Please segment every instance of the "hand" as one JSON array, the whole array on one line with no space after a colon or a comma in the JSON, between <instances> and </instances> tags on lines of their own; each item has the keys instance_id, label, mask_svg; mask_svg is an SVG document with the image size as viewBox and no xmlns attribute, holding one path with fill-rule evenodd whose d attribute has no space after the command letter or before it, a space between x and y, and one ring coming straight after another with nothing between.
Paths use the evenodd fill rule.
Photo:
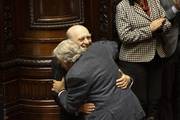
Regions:
<instances>
[{"instance_id":1,"label":"hand","mask_svg":"<svg viewBox=\"0 0 180 120\"><path fill-rule=\"evenodd\" d=\"M65 89L64 84L64 79L60 80L62 81L53 80L53 86L51 90L57 93L58 93L63 90Z\"/></svg>"},{"instance_id":2,"label":"hand","mask_svg":"<svg viewBox=\"0 0 180 120\"><path fill-rule=\"evenodd\" d=\"M162 27L166 19L163 17L161 17L155 20L150 23L150 28L152 32L154 32Z\"/></svg>"},{"instance_id":3,"label":"hand","mask_svg":"<svg viewBox=\"0 0 180 120\"><path fill-rule=\"evenodd\" d=\"M92 103L86 103L82 105L81 106L79 110L84 113L89 114L95 110L95 105Z\"/></svg>"},{"instance_id":4,"label":"hand","mask_svg":"<svg viewBox=\"0 0 180 120\"><path fill-rule=\"evenodd\" d=\"M129 85L131 81L130 78L131 80L130 76L127 75L123 73L121 77L122 78L117 79L116 82L116 86L122 89L126 89Z\"/></svg>"}]
</instances>

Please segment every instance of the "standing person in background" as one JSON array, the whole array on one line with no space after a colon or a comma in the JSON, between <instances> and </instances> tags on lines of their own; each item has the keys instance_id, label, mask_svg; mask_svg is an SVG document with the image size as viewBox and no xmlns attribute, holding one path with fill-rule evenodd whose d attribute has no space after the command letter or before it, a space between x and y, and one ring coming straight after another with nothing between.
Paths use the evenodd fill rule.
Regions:
<instances>
[{"instance_id":1,"label":"standing person in background","mask_svg":"<svg viewBox=\"0 0 180 120\"><path fill-rule=\"evenodd\" d=\"M172 107L173 95L174 95L175 101L175 106L174 104L175 110L175 120L180 120L180 39L180 34L179 30L180 26L180 0L160 0L161 4L165 10L166 12L166 16L171 22L173 26L172 30L171 31L168 35L166 35L170 41L177 41L177 46L174 42L174 48L176 51L168 61L169 64L165 66L166 78L164 83L166 87L163 89L168 89L164 95L165 99L162 100L166 100L164 105L166 109L165 114L168 115L163 118L166 120L173 119ZM172 75L175 75L175 81L173 80L174 76ZM174 70L175 74L171 75ZM174 87L175 89L173 89ZM172 90L176 90L174 91ZM174 94L172 93L174 92ZM174 39L176 40L173 40Z\"/></svg>"},{"instance_id":2,"label":"standing person in background","mask_svg":"<svg viewBox=\"0 0 180 120\"><path fill-rule=\"evenodd\" d=\"M162 41L164 40L160 37L167 32L171 26L170 22L165 17L165 12L161 6L159 0L123 0L116 6L116 25L121 44L119 56L120 60L120 67L125 69L122 71L124 71L134 78L135 83L132 89L133 89L135 93L139 98L147 114L147 120L159 120L160 103L161 95L161 89L162 73L163 69L164 59L172 54L171 49L164 49L164 43L168 44L168 41Z\"/></svg>"}]
</instances>

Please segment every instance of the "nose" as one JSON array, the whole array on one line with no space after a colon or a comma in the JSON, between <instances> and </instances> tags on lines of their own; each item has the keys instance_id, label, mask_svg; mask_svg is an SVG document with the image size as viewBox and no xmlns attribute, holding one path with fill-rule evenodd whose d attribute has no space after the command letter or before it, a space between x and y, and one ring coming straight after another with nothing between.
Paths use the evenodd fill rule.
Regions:
<instances>
[{"instance_id":1,"label":"nose","mask_svg":"<svg viewBox=\"0 0 180 120\"><path fill-rule=\"evenodd\" d=\"M91 39L85 38L84 43L84 44L89 45L91 43Z\"/></svg>"}]
</instances>

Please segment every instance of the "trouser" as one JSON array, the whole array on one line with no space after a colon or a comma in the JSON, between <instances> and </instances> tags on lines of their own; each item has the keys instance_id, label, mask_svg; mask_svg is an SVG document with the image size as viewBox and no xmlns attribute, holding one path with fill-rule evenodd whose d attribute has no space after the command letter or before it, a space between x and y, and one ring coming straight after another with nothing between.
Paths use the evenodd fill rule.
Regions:
<instances>
[{"instance_id":1,"label":"trouser","mask_svg":"<svg viewBox=\"0 0 180 120\"><path fill-rule=\"evenodd\" d=\"M175 87L174 85L175 89L174 93L175 99L174 105L175 109L175 120L180 120L180 58L179 58L175 65L176 65L175 68L175 75L176 73L175 80L175 85L174 83Z\"/></svg>"},{"instance_id":2,"label":"trouser","mask_svg":"<svg viewBox=\"0 0 180 120\"><path fill-rule=\"evenodd\" d=\"M175 52L175 59L176 57L175 66L175 82L174 86L175 90L174 93L175 103L174 101L175 105L174 103L175 113L175 120L180 120L180 34L179 37L177 48Z\"/></svg>"},{"instance_id":3,"label":"trouser","mask_svg":"<svg viewBox=\"0 0 180 120\"><path fill-rule=\"evenodd\" d=\"M156 54L153 60L149 62L139 62L141 63L134 62L130 62L120 61L119 64L120 68L123 69L124 72L129 75L134 79L134 83L132 87L132 89L139 99L147 115L156 114L157 114L157 111L159 111L159 104L161 96L161 89L162 73L163 69L164 59L161 58Z\"/></svg>"},{"instance_id":4,"label":"trouser","mask_svg":"<svg viewBox=\"0 0 180 120\"><path fill-rule=\"evenodd\" d=\"M61 117L60 115L60 120L81 120L82 119L82 115L75 115L77 114L67 112L65 109L61 108L61 115L60 113Z\"/></svg>"}]
</instances>

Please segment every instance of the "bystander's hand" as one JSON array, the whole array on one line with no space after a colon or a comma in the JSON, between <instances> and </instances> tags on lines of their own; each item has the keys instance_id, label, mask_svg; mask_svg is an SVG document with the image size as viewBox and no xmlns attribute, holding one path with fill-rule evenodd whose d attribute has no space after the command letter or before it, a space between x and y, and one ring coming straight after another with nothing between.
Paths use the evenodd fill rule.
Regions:
<instances>
[{"instance_id":1,"label":"bystander's hand","mask_svg":"<svg viewBox=\"0 0 180 120\"><path fill-rule=\"evenodd\" d=\"M58 93L63 90L65 89L64 84L64 79L60 80L62 81L53 80L53 86L51 90L57 93Z\"/></svg>"},{"instance_id":2,"label":"bystander's hand","mask_svg":"<svg viewBox=\"0 0 180 120\"><path fill-rule=\"evenodd\" d=\"M92 103L86 103L82 105L81 106L79 110L83 113L88 114L92 113L95 109L95 105Z\"/></svg>"},{"instance_id":3,"label":"bystander's hand","mask_svg":"<svg viewBox=\"0 0 180 120\"><path fill-rule=\"evenodd\" d=\"M163 17L161 17L155 20L150 23L150 29L153 33L154 32L161 28L163 25L166 19Z\"/></svg>"},{"instance_id":4,"label":"bystander's hand","mask_svg":"<svg viewBox=\"0 0 180 120\"><path fill-rule=\"evenodd\" d=\"M116 80L116 86L122 89L124 89L128 88L131 83L131 79L130 76L127 75L123 73L121 77L120 78Z\"/></svg>"}]
</instances>

